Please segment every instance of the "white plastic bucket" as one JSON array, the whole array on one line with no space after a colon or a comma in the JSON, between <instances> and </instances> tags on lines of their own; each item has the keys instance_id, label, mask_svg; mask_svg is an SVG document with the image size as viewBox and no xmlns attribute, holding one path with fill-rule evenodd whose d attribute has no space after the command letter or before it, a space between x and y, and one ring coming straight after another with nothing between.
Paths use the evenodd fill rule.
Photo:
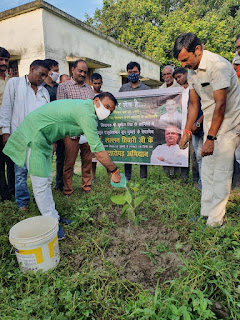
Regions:
<instances>
[{"instance_id":1,"label":"white plastic bucket","mask_svg":"<svg viewBox=\"0 0 240 320\"><path fill-rule=\"evenodd\" d=\"M9 234L9 240L15 250L16 255L20 268L22 272L26 272L28 270L32 270L35 272L39 270L46 271L57 266L60 260L60 254L58 240L58 223L54 218L46 216L37 216L30 218L26 219L18 223L11 228Z\"/></svg>"}]
</instances>

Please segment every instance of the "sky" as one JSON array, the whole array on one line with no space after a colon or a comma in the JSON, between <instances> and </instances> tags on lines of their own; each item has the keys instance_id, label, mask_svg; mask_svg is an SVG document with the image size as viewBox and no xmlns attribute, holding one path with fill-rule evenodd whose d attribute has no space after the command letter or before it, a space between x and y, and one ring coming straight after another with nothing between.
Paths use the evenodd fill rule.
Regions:
<instances>
[{"instance_id":1,"label":"sky","mask_svg":"<svg viewBox=\"0 0 240 320\"><path fill-rule=\"evenodd\" d=\"M101 9L103 0L43 0L63 11L67 13L80 20L84 21L85 19L85 13L86 13L91 16L93 16L95 10L97 9ZM0 0L0 12L19 6L30 2L32 2L28 0Z\"/></svg>"}]
</instances>

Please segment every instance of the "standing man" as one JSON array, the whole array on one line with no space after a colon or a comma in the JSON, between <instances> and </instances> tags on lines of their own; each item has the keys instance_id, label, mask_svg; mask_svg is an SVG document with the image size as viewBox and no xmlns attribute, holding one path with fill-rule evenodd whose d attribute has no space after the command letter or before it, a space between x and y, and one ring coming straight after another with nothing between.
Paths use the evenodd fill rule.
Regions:
<instances>
[{"instance_id":1,"label":"standing man","mask_svg":"<svg viewBox=\"0 0 240 320\"><path fill-rule=\"evenodd\" d=\"M173 76L174 68L170 65L166 65L168 66L165 66L162 72L162 77L163 75L164 83L159 87L161 88L178 87L179 87L178 83L176 81Z\"/></svg>"},{"instance_id":2,"label":"standing man","mask_svg":"<svg viewBox=\"0 0 240 320\"><path fill-rule=\"evenodd\" d=\"M93 88L95 96L96 95L103 92L101 89L102 85L103 85L102 76L98 73L93 73L90 78L91 80L91 85Z\"/></svg>"},{"instance_id":3,"label":"standing man","mask_svg":"<svg viewBox=\"0 0 240 320\"><path fill-rule=\"evenodd\" d=\"M15 183L14 168L14 164L11 159L2 152L3 148L3 138L2 131L0 128L0 201L9 200L11 199L15 192ZM10 53L5 49L0 46L0 108L1 108L3 97L4 91L6 84L9 79L9 76L7 72L9 65ZM6 182L5 167L7 167L7 180Z\"/></svg>"},{"instance_id":4,"label":"standing man","mask_svg":"<svg viewBox=\"0 0 240 320\"><path fill-rule=\"evenodd\" d=\"M28 114L34 110L42 106L50 101L49 92L41 85L48 75L49 69L48 65L42 60L36 60L31 63L29 74L19 78L16 77L9 79L5 88L0 115L0 128L2 128L3 138L3 145L5 145L9 137L16 129ZM15 164L15 196L17 204L20 210L25 211L27 207L29 199L29 191L27 185L27 170L26 166L20 167Z\"/></svg>"},{"instance_id":5,"label":"standing man","mask_svg":"<svg viewBox=\"0 0 240 320\"><path fill-rule=\"evenodd\" d=\"M61 83L65 82L71 79L69 75L65 74L62 74L59 78L60 81L58 82Z\"/></svg>"},{"instance_id":6,"label":"standing man","mask_svg":"<svg viewBox=\"0 0 240 320\"><path fill-rule=\"evenodd\" d=\"M191 136L192 128L198 114L199 98L201 98L202 109L204 116L204 142L201 153L202 157L202 184L201 215L207 219L207 224L214 227L223 224L226 207L230 192L232 179L233 170L234 154L239 142L240 104L240 90L236 74L232 66L227 60L216 54L203 49L201 40L194 33L183 33L176 39L173 51L174 57L180 61L183 67L190 69L192 76L189 81L190 93L190 100L188 111L187 121L183 136L179 143L180 148L186 148L189 140Z\"/></svg>"},{"instance_id":7,"label":"standing man","mask_svg":"<svg viewBox=\"0 0 240 320\"><path fill-rule=\"evenodd\" d=\"M143 84L140 80L140 76L141 68L139 63L135 62L129 62L127 66L128 79L129 83L123 84L119 91L120 92L135 91L146 90L150 89L147 85ZM131 179L132 169L132 164L125 164L125 175L128 181ZM140 178L147 178L147 165L140 165Z\"/></svg>"},{"instance_id":8,"label":"standing man","mask_svg":"<svg viewBox=\"0 0 240 320\"><path fill-rule=\"evenodd\" d=\"M92 155L88 142L79 145L79 137L70 137L68 136L64 138L65 152L65 159L63 172L64 190L64 194L69 196L73 193L72 182L73 170L74 166L80 146L80 153L82 164L82 183L81 187L83 192L87 193L91 191L91 177L92 159ZM60 84L58 88L57 97L58 100L63 99L80 99L85 100L94 98L94 93L90 85L86 85L85 81L88 70L87 64L84 60L78 59L80 60L75 61L72 68L72 77L70 80Z\"/></svg>"},{"instance_id":9,"label":"standing man","mask_svg":"<svg viewBox=\"0 0 240 320\"><path fill-rule=\"evenodd\" d=\"M200 191L202 187L201 182L201 164L202 162L201 151L203 144L203 134L204 136L203 127L203 115L200 102L199 103L199 110L198 115L194 124L192 128L192 138L189 143L189 150L191 158L192 164L192 171L194 186ZM189 88L187 76L187 70L184 68L178 68L174 70L173 76L179 85L183 87L189 91ZM181 168L181 176L187 179L189 175L189 167L187 168Z\"/></svg>"}]
</instances>

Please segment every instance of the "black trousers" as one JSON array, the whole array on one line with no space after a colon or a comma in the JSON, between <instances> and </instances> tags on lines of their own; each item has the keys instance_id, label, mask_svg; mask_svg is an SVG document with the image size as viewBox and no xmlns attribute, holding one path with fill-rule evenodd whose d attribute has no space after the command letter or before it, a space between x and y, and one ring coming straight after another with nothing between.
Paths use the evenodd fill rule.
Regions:
<instances>
[{"instance_id":1,"label":"black trousers","mask_svg":"<svg viewBox=\"0 0 240 320\"><path fill-rule=\"evenodd\" d=\"M132 164L125 164L125 175L127 180L130 180L131 179L132 171ZM149 166L145 165L140 165L140 178L147 178L147 167Z\"/></svg>"},{"instance_id":2,"label":"black trousers","mask_svg":"<svg viewBox=\"0 0 240 320\"><path fill-rule=\"evenodd\" d=\"M15 193L15 181L14 164L12 160L2 152L3 148L3 137L4 136L0 135L0 196L2 201L6 200L10 200ZM6 173L6 169L7 167L7 171Z\"/></svg>"},{"instance_id":3,"label":"black trousers","mask_svg":"<svg viewBox=\"0 0 240 320\"><path fill-rule=\"evenodd\" d=\"M62 192L64 184L63 183L63 170L65 155L65 148L63 139L56 141L56 180L55 189L61 190Z\"/></svg>"}]
</instances>

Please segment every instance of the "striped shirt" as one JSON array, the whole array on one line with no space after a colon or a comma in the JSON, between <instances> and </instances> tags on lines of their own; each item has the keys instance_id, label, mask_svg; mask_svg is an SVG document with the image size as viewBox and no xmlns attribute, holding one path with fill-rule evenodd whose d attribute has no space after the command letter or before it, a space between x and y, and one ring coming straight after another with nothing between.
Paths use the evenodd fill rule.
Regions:
<instances>
[{"instance_id":1,"label":"striped shirt","mask_svg":"<svg viewBox=\"0 0 240 320\"><path fill-rule=\"evenodd\" d=\"M85 82L83 85L79 85L72 77L71 79L65 82L59 84L57 92L57 100L64 99L80 99L84 100L89 99L93 99L94 97L94 92L90 85L87 85Z\"/></svg>"}]
</instances>

